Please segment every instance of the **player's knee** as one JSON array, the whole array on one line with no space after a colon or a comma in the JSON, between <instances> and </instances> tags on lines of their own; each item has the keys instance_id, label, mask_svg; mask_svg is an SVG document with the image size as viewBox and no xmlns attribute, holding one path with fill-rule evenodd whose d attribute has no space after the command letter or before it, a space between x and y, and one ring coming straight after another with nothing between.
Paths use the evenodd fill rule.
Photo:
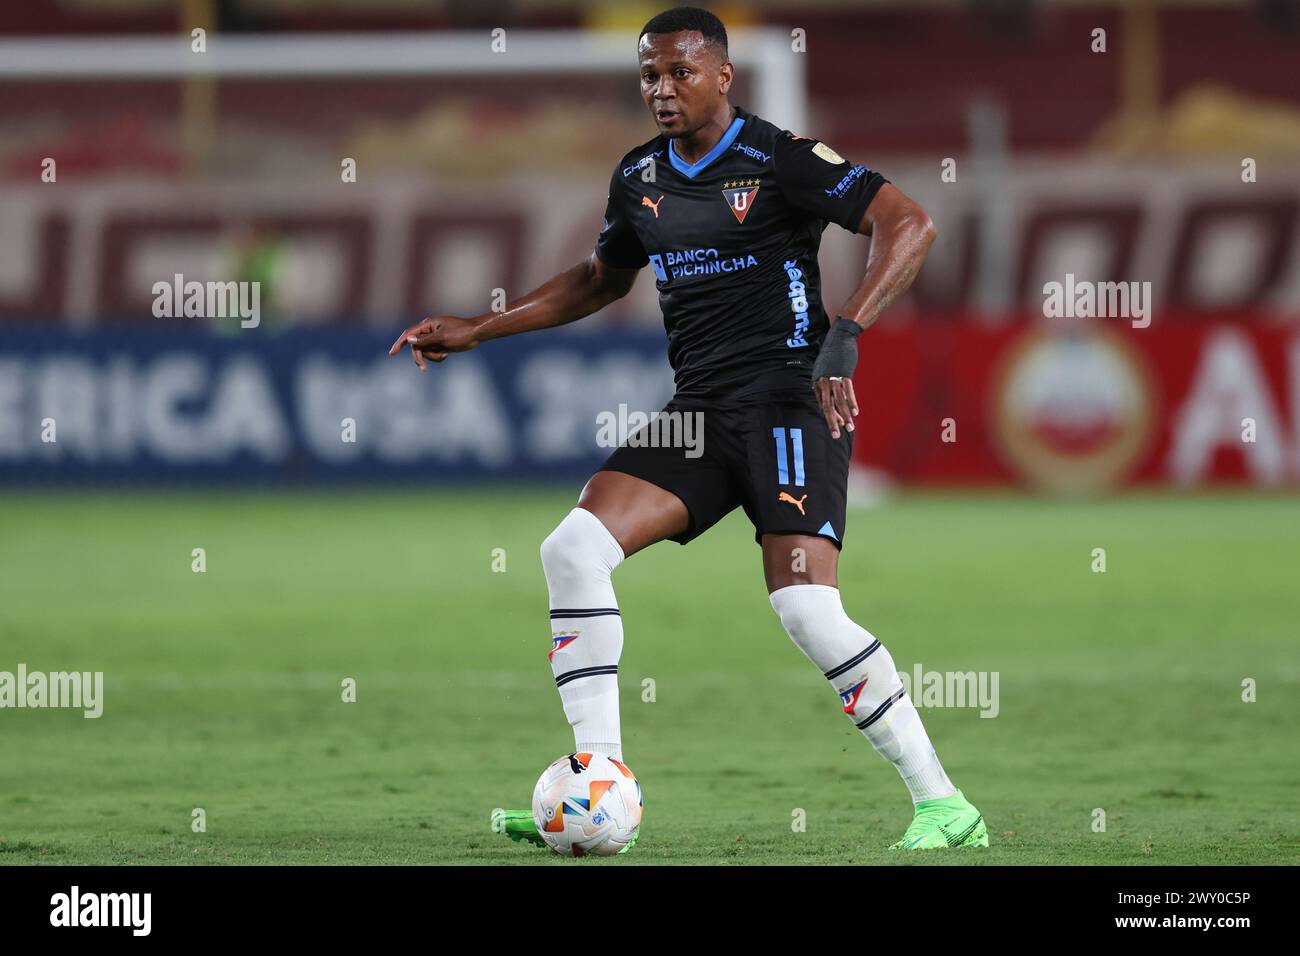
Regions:
<instances>
[{"instance_id":1,"label":"player's knee","mask_svg":"<svg viewBox=\"0 0 1300 956\"><path fill-rule=\"evenodd\" d=\"M786 604L782 604L773 598L772 605L785 631L797 643L801 643L801 639L809 630L809 623L806 616L796 607Z\"/></svg>"},{"instance_id":2,"label":"player's knee","mask_svg":"<svg viewBox=\"0 0 1300 956\"><path fill-rule=\"evenodd\" d=\"M609 547L613 539L594 515L580 509L573 509L542 542L540 553L544 571L548 581L579 580L595 575L608 576L617 562L617 545Z\"/></svg>"},{"instance_id":3,"label":"player's knee","mask_svg":"<svg viewBox=\"0 0 1300 956\"><path fill-rule=\"evenodd\" d=\"M769 596L770 602L788 635L801 647L831 626L839 623L846 616L842 606L838 589L819 585L794 585L773 591Z\"/></svg>"},{"instance_id":4,"label":"player's knee","mask_svg":"<svg viewBox=\"0 0 1300 956\"><path fill-rule=\"evenodd\" d=\"M582 550L577 547L564 520L541 542L540 555L544 570L548 578L568 576L581 573Z\"/></svg>"}]
</instances>

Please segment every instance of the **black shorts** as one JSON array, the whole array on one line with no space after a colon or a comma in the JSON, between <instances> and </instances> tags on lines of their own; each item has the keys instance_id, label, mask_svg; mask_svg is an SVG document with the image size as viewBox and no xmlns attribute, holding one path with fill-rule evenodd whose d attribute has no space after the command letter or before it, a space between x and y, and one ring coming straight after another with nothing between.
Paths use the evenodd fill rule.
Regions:
<instances>
[{"instance_id":1,"label":"black shorts","mask_svg":"<svg viewBox=\"0 0 1300 956\"><path fill-rule=\"evenodd\" d=\"M707 405L673 398L655 421L631 434L609 457L599 470L625 473L657 485L679 497L690 512L690 528L672 539L683 545L706 531L740 505L754 526L756 543L766 534L804 534L825 536L841 548L845 529L848 472L853 434L842 428L840 438L835 440L810 389L806 398L779 398L732 406ZM682 416L700 414L691 421L703 428L693 434ZM682 446L683 441L696 436L697 450ZM678 418L663 418L667 413L679 413Z\"/></svg>"}]
</instances>

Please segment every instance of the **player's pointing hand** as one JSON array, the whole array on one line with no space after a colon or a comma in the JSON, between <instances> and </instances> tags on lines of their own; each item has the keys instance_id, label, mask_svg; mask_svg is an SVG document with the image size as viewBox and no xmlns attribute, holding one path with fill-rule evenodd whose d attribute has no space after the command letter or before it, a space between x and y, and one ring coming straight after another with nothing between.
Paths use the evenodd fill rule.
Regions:
<instances>
[{"instance_id":1,"label":"player's pointing hand","mask_svg":"<svg viewBox=\"0 0 1300 956\"><path fill-rule=\"evenodd\" d=\"M389 350L390 356L394 356L405 346L409 346L416 365L423 371L427 371L426 359L436 362L444 361L451 352L467 351L477 346L476 332L477 324L472 320L449 316L433 316L409 327L400 335Z\"/></svg>"},{"instance_id":2,"label":"player's pointing hand","mask_svg":"<svg viewBox=\"0 0 1300 956\"><path fill-rule=\"evenodd\" d=\"M854 428L853 418L859 411L852 383L852 376L857 364L857 349L856 338L863 328L856 323L841 317L835 321L826 336L812 371L813 387L834 439L839 439L841 426L852 432Z\"/></svg>"}]
</instances>

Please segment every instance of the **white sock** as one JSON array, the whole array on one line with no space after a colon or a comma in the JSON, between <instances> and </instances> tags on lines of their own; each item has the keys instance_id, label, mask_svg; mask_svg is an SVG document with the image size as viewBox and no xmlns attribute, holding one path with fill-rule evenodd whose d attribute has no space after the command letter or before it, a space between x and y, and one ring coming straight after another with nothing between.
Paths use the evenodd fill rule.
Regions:
<instances>
[{"instance_id":1,"label":"white sock","mask_svg":"<svg viewBox=\"0 0 1300 956\"><path fill-rule=\"evenodd\" d=\"M793 585L771 592L770 601L794 643L818 666L840 695L846 713L876 750L897 768L915 802L949 796L956 792L936 755L913 702L908 697L888 651L872 634L850 619L843 609L838 588L822 585Z\"/></svg>"},{"instance_id":2,"label":"white sock","mask_svg":"<svg viewBox=\"0 0 1300 956\"><path fill-rule=\"evenodd\" d=\"M541 556L548 587L553 641L550 659L566 715L573 729L577 752L598 752L622 760L617 671L623 644L623 630L610 573L624 558L623 550L595 514L575 507L542 543Z\"/></svg>"}]
</instances>

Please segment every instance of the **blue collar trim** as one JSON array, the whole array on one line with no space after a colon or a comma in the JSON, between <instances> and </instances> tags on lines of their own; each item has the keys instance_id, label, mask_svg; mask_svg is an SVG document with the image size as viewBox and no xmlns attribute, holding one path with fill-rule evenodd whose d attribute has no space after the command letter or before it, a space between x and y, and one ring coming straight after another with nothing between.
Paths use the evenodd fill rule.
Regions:
<instances>
[{"instance_id":1,"label":"blue collar trim","mask_svg":"<svg viewBox=\"0 0 1300 956\"><path fill-rule=\"evenodd\" d=\"M743 117L737 116L731 125L716 145L698 161L692 164L688 164L678 156L672 141L669 142L669 154L671 165L679 172L688 178L694 178L723 154L732 144L739 134L746 121Z\"/></svg>"}]
</instances>

